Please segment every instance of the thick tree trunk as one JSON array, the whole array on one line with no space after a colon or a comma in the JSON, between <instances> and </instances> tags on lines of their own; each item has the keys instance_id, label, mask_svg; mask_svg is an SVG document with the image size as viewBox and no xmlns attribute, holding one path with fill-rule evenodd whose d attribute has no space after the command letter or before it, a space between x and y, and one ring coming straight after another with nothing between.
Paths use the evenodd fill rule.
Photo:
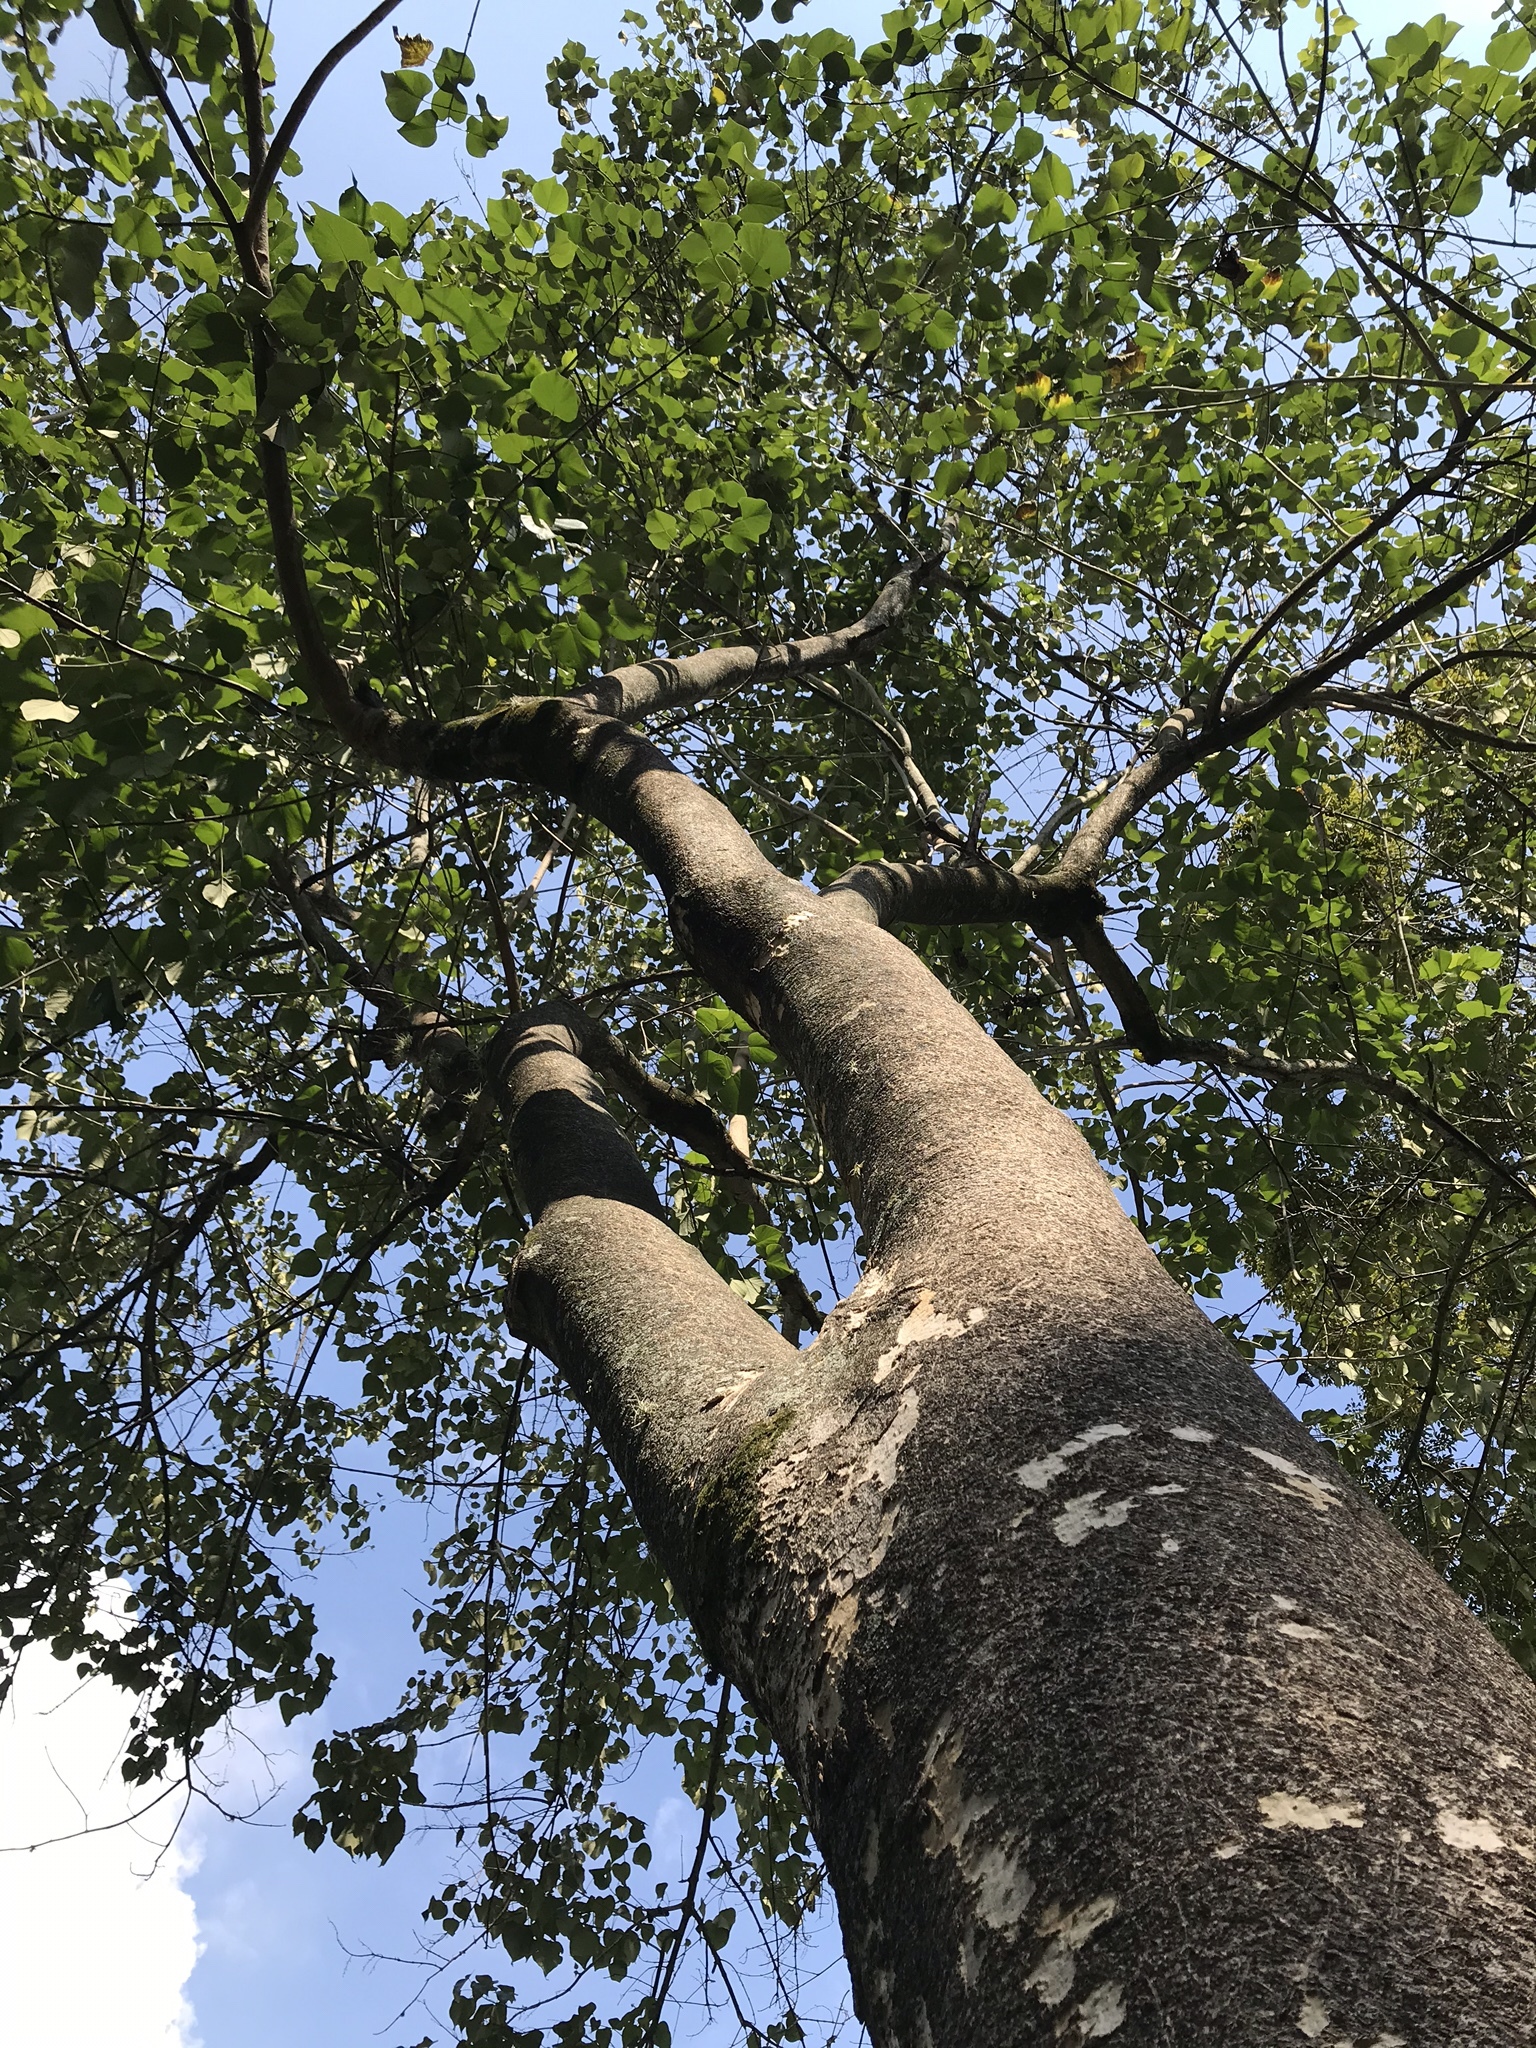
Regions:
<instances>
[{"instance_id":1,"label":"thick tree trunk","mask_svg":"<svg viewBox=\"0 0 1536 2048\"><path fill-rule=\"evenodd\" d=\"M1127 1220L1080 1136L855 897L816 897L718 843L710 879L667 873L678 934L703 970L775 1040L800 1078L857 1203L868 1264L811 1349L785 1345L668 1229L556 1011L531 1019L504 1076L521 1175L538 1220L520 1264L517 1304L583 1395L708 1649L765 1715L799 1783L838 1898L859 2009L880 2048L980 2048L1118 2038L1128 2043L1517 2044L1531 2040L1536 2007L1536 1692L1498 1646L1353 1488L1162 1271Z\"/></svg>"}]
</instances>

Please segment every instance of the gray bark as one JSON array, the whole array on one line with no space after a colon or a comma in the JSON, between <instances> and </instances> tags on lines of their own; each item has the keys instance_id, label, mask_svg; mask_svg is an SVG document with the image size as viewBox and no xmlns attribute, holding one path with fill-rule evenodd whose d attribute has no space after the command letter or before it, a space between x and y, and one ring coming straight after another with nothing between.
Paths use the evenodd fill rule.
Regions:
<instances>
[{"instance_id":1,"label":"gray bark","mask_svg":"<svg viewBox=\"0 0 1536 2048\"><path fill-rule=\"evenodd\" d=\"M578 1387L709 1652L762 1711L794 1772L836 1890L859 2009L880 2048L991 2048L1023 2043L1320 2043L1485 2048L1530 2041L1536 2010L1536 1691L1164 1274L1129 1222L1082 1139L915 958L846 892L817 898L772 871L718 806L655 757L624 757L613 729L590 753L584 798L622 821L667 888L679 941L703 972L772 1039L799 1078L856 1205L867 1256L862 1280L806 1352L781 1341L668 1229L559 1016L532 1018L502 1081L523 1188L537 1219L516 1282L518 1311Z\"/></svg>"},{"instance_id":2,"label":"gray bark","mask_svg":"<svg viewBox=\"0 0 1536 2048\"><path fill-rule=\"evenodd\" d=\"M774 1044L799 1080L856 1209L867 1259L860 1283L805 1352L780 1339L665 1225L648 1179L605 1110L590 1031L557 1008L518 1020L497 1041L496 1077L533 1226L520 1259L509 1312L558 1361L583 1399L708 1652L762 1712L795 1775L837 1895L858 2007L880 2048L1003 2048L1096 2041L1264 2048L1292 2038L1346 2048L1502 2048L1531 2040L1536 2010L1536 1692L1503 1651L1351 1486L1156 1264L1077 1133L882 923L904 917L1016 914L1093 933L1096 862L1134 808L1212 746L1176 717L1078 829L1048 878L1000 878L981 863L901 867L816 897L772 870L728 812L602 702L632 715L767 671L847 658L842 644L637 673L586 700L514 700L449 728L415 724L364 698L300 636L307 667L344 737L381 761L450 782L507 776L566 798L625 838L665 891L680 950ZM890 623L877 607L851 636L867 639Z\"/></svg>"}]
</instances>

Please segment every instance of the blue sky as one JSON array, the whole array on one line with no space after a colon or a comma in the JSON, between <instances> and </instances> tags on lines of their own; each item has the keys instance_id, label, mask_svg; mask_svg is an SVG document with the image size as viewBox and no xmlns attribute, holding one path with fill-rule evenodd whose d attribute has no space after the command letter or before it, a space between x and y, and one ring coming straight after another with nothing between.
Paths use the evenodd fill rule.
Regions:
<instances>
[{"instance_id":1,"label":"blue sky","mask_svg":"<svg viewBox=\"0 0 1536 2048\"><path fill-rule=\"evenodd\" d=\"M174 1799L131 1826L113 1765L125 1715L107 1688L74 1688L58 1666L30 1673L0 1725L0 1852L0 1928L6 2048L272 2048L288 2040L349 2048L419 2041L430 2029L425 2014L401 2011L427 1983L416 1957L420 1907L442 1869L442 1843L407 1841L387 1867L351 1864L333 1849L312 1857L292 1840L288 1821L305 1788L305 1760L319 1733L382 1715L394 1705L413 1653L408 1624L423 1542L406 1509L382 1519L379 1543L367 1553L334 1559L314 1588L340 1676L323 1722L284 1729L273 1714L244 1716L217 1762L228 1808L257 1818L236 1822L199 1807L167 1850ZM495 193L505 166L543 170L559 133L544 97L544 66L567 39L614 59L625 0L572 0L544 9L481 0L470 48L487 101L512 124L500 152L477 165L445 143L427 153L402 142L383 110L378 70L397 61L388 27L381 28L331 85L303 134L301 196L328 204L351 182L405 210L424 199ZM289 90L362 9L359 0L272 0L280 73ZM404 0L394 26L462 47L474 0ZM682 1846L692 1813L660 1773L632 1788L632 1801ZM796 26L832 23L864 42L879 32L876 0L813 0ZM104 54L89 33L72 34L63 52L70 81L92 90L104 84ZM1380 1L1354 10L1373 41L1417 11ZM1449 7L1475 34L1490 5ZM836 1945L824 1927L814 1953L830 1964ZM23 1854L24 1845L67 1833L78 1838ZM703 2024L678 2039L708 2040ZM82 1816L99 1830L79 1839ZM370 1949L402 1960L370 1961Z\"/></svg>"}]
</instances>

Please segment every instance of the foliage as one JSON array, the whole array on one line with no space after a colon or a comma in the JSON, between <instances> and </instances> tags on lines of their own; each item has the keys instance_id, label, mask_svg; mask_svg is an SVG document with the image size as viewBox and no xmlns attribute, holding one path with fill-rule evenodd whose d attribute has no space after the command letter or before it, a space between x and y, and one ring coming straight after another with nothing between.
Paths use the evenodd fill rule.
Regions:
<instances>
[{"instance_id":1,"label":"foliage","mask_svg":"<svg viewBox=\"0 0 1536 2048\"><path fill-rule=\"evenodd\" d=\"M1279 1365L1338 1394L1318 1426L1475 1607L1536 1667L1536 1454L1525 1404L1536 1344L1526 840L1533 812L1529 434L1536 286L1485 221L1536 185L1533 42L1514 9L1474 62L1440 16L1362 56L1347 20L1251 9L1246 41L1179 1L897 9L872 48L670 3L610 77L570 45L549 72L565 136L549 176L506 175L475 217L348 192L302 217L271 187L269 296L233 253L249 172L235 10L204 0L94 0L90 20L125 61L118 100L54 101L50 49L75 0L1 8L11 95L1 111L0 623L7 1324L3 1603L7 1631L108 1670L140 1699L129 1770L150 1778L249 1698L308 1713L330 1682L303 1574L401 1495L440 1515L417 1623L423 1662L396 1715L323 1744L302 1837L387 1856L421 1804L449 1803L464 1857L428 1910L455 1981L450 2025L466 2042L661 2042L684 1945L734 2001L751 1922L795 1928L821 1882L793 1795L752 1719L711 1684L579 1408L501 1324L523 1213L490 1117L421 1017L472 1049L536 994L575 994L655 1073L746 1124L766 1178L756 1195L634 1118L634 1137L685 1231L763 1313L801 1323L794 1282L835 1290L854 1250L840 1188L770 1047L676 963L658 894L628 849L534 790L426 789L341 749L298 664L257 451L286 455L320 625L383 701L449 719L517 692L565 692L609 664L854 619L902 564L942 547L946 572L871 672L734 694L663 720L664 739L788 871L825 883L855 860L951 858L1035 871L1181 706L1209 743L1130 817L1096 877L1166 1037L1113 1014L1096 964L1022 923L956 925L915 943L1096 1143L1170 1268L1208 1298L1239 1268L1267 1292ZM670 1745L707 1824L699 1890L657 1901L623 1776L646 1742ZM385 72L385 116L423 145L447 122L481 158L501 139L462 51ZM788 1963L772 1941L752 2040L800 2039ZM458 1734L486 1758L472 1808L423 1762ZM104 1632L93 1603L104 1575L132 1588L133 1627ZM527 1964L554 1975L563 2003L533 2020Z\"/></svg>"}]
</instances>

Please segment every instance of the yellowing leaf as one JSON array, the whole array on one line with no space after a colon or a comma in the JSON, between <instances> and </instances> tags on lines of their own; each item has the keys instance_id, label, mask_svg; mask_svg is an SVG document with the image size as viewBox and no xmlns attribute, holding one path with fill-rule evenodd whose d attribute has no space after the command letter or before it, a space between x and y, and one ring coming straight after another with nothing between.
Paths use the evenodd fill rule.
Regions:
<instances>
[{"instance_id":1,"label":"yellowing leaf","mask_svg":"<svg viewBox=\"0 0 1536 2048\"><path fill-rule=\"evenodd\" d=\"M1019 394L1039 402L1044 402L1051 392L1053 379L1046 373L1040 370L1020 382L1016 388Z\"/></svg>"},{"instance_id":2,"label":"yellowing leaf","mask_svg":"<svg viewBox=\"0 0 1536 2048\"><path fill-rule=\"evenodd\" d=\"M57 722L67 724L73 722L79 715L79 708L57 700L45 699L25 700L19 706L20 715L30 723Z\"/></svg>"},{"instance_id":3,"label":"yellowing leaf","mask_svg":"<svg viewBox=\"0 0 1536 2048\"><path fill-rule=\"evenodd\" d=\"M394 32L402 64L408 67L419 67L432 53L435 44L429 39L419 35L401 35L398 31Z\"/></svg>"}]
</instances>

